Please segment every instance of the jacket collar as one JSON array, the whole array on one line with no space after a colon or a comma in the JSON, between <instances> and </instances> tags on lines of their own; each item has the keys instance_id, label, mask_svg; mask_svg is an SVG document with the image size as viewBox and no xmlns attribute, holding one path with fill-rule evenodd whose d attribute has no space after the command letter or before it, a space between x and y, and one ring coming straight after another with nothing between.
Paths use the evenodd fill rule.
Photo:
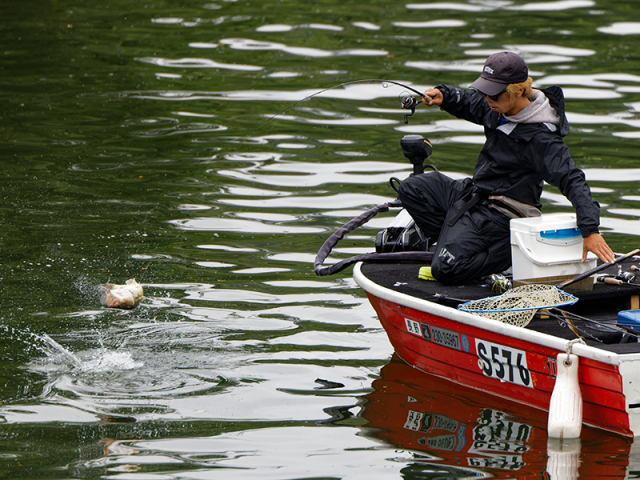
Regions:
<instances>
[{"instance_id":1,"label":"jacket collar","mask_svg":"<svg viewBox=\"0 0 640 480\"><path fill-rule=\"evenodd\" d=\"M541 127L562 137L566 136L569 132L569 127L564 108L564 97L561 87L553 86L541 90L545 96L549 99L551 107L555 109L559 117L560 122L556 129L550 127L545 124L535 123L530 124L514 123L507 123L497 128L514 139L527 141L531 139L535 134L540 132Z\"/></svg>"}]
</instances>

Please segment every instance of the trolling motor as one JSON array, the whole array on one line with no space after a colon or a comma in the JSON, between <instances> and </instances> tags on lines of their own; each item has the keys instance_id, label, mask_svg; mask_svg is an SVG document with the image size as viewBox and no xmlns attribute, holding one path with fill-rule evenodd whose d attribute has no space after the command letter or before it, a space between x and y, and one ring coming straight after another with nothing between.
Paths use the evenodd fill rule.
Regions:
<instances>
[{"instance_id":1,"label":"trolling motor","mask_svg":"<svg viewBox=\"0 0 640 480\"><path fill-rule=\"evenodd\" d=\"M418 175L424 173L424 161L431 156L433 149L432 144L426 139L419 135L406 135L400 140L401 148L404 155L413 165L413 175ZM437 169L432 165L427 165L435 171Z\"/></svg>"},{"instance_id":2,"label":"trolling motor","mask_svg":"<svg viewBox=\"0 0 640 480\"><path fill-rule=\"evenodd\" d=\"M413 172L411 176L422 174L425 168L424 161L431 156L433 150L432 145L429 140L419 135L405 135L401 140L401 148L404 155L413 165ZM390 186L398 193L398 189L401 182L397 177L390 177ZM434 171L438 170L432 163L425 166L430 168Z\"/></svg>"}]
</instances>

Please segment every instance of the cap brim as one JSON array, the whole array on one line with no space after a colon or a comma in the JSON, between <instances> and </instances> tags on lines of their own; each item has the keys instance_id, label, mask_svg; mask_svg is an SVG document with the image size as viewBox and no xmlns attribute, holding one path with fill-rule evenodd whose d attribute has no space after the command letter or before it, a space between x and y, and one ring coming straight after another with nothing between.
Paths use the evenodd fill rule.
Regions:
<instances>
[{"instance_id":1,"label":"cap brim","mask_svg":"<svg viewBox=\"0 0 640 480\"><path fill-rule=\"evenodd\" d=\"M480 77L470 85L470 89L471 88L475 89L484 94L489 96L496 95L502 92L508 85L508 83L502 83L490 81L482 77Z\"/></svg>"}]
</instances>

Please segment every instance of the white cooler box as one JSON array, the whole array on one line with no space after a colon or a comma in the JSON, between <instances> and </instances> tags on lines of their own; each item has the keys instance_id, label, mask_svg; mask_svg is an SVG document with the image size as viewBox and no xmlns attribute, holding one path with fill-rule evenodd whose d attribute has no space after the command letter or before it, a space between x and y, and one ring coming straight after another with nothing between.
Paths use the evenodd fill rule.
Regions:
<instances>
[{"instance_id":1,"label":"white cooler box","mask_svg":"<svg viewBox=\"0 0 640 480\"><path fill-rule=\"evenodd\" d=\"M576 223L576 215L572 213L555 213L530 218L512 219L510 223L513 281L539 279L547 279L555 277L573 277L593 268L597 265L597 257L589 251L586 262L582 263L583 239Z\"/></svg>"}]
</instances>

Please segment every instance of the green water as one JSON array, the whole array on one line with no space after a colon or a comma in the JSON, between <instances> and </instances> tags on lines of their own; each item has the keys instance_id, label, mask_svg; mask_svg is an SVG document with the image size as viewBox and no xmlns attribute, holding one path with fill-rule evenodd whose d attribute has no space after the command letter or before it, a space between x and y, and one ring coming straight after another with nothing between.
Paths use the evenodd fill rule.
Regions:
<instances>
[{"instance_id":1,"label":"green water","mask_svg":"<svg viewBox=\"0 0 640 480\"><path fill-rule=\"evenodd\" d=\"M292 104L334 85L366 79L389 79L421 90L439 83L465 86L475 79L487 54L508 48L526 57L536 86L562 85L573 130L566 140L577 164L583 168L602 209L602 233L615 251L626 252L638 247L640 209L638 143L640 139L640 22L635 22L637 2L575 0L560 2L487 1L446 3L243 1L91 1L6 2L0 24L1 174L0 235L0 333L0 478L437 478L438 467L459 478L470 461L463 455L437 460L430 449L418 452L376 433L365 407L393 352L366 298L346 273L330 278L317 278L311 270L316 251L329 234L359 212L394 197L387 179L409 175L411 167L398 150L401 135L418 132L434 142L433 164L454 177L472 174L483 132L443 113L420 105L405 126L398 100L409 91L393 84L361 83L330 89L290 108ZM98 284L135 278L145 286L145 301L134 311L105 310L100 305ZM509 478L543 474L546 465L543 459L518 466L516 473L487 462L477 473ZM342 246L340 256L367 251L385 219L378 219ZM570 205L553 188L546 188L544 212L567 211ZM344 386L319 390L318 377ZM343 419L327 423L335 406L342 408ZM621 452L615 461L631 463L632 454Z\"/></svg>"}]
</instances>

